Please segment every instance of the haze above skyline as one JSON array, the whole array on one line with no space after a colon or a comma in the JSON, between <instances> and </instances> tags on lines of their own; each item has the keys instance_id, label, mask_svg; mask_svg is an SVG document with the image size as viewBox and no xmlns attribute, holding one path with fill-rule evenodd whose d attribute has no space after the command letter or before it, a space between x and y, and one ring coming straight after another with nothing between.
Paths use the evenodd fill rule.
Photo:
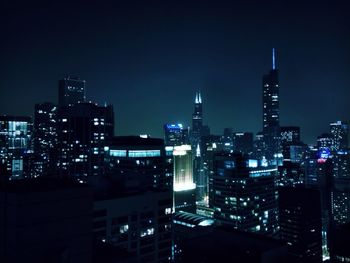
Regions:
<instances>
[{"instance_id":1,"label":"haze above skyline","mask_svg":"<svg viewBox=\"0 0 350 263\"><path fill-rule=\"evenodd\" d=\"M306 143L313 143L318 135L328 131L329 123L338 120L350 120L349 104L350 92L350 32L349 5L344 1L336 1L329 3L322 1L297 2L293 1L236 1L232 3L197 1L154 1L150 3L131 1L104 6L81 1L73 3L63 2L57 3L44 3L36 6L5 4L4 13L0 20L4 28L4 38L0 45L2 56L0 63L2 75L0 79L0 114L21 115L33 115L34 104L47 101L57 102L58 80L68 75L75 75L87 81L87 99L101 104L108 103L113 104L116 118L116 135L148 133L155 137L163 137L163 123L178 122L190 127L196 90L202 91L204 123L209 125L213 134L222 134L224 127L232 127L234 131L248 131L256 133L262 129L262 76L272 68L271 49L276 47L276 63L280 76L280 118L282 126L300 126L302 138Z\"/></svg>"}]
</instances>

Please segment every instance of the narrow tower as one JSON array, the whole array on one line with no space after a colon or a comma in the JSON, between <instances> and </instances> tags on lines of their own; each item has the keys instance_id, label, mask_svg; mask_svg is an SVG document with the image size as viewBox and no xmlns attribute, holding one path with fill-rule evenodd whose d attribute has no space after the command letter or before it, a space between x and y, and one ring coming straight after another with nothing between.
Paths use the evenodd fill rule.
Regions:
<instances>
[{"instance_id":1,"label":"narrow tower","mask_svg":"<svg viewBox=\"0 0 350 263\"><path fill-rule=\"evenodd\" d=\"M278 70L276 67L276 57L275 50L273 47L272 52L272 68L269 73L263 76L263 132L266 148L265 154L267 159L273 159L275 154L279 153L279 139L280 135L279 112L279 89Z\"/></svg>"}]
</instances>

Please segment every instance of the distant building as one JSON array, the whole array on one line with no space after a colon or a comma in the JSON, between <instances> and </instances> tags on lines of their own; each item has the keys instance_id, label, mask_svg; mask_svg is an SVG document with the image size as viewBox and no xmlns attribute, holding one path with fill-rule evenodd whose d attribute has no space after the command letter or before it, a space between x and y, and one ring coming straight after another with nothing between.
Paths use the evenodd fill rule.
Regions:
<instances>
[{"instance_id":1,"label":"distant building","mask_svg":"<svg viewBox=\"0 0 350 263\"><path fill-rule=\"evenodd\" d=\"M286 241L290 248L290 252L293 262L322 262L322 230L321 207L320 191L313 189L302 188L296 187L285 187L279 189L279 214L280 230L279 234L281 239Z\"/></svg>"},{"instance_id":2,"label":"distant building","mask_svg":"<svg viewBox=\"0 0 350 263\"><path fill-rule=\"evenodd\" d=\"M278 229L277 222L277 192L274 181L277 171L277 167L265 167L259 166L258 161L250 159L241 154L237 154L217 153L214 158L214 172L212 176L212 182L211 186L213 191L209 201L211 207L215 210L214 217L221 224L230 226L235 229L269 235L275 235Z\"/></svg>"},{"instance_id":3,"label":"distant building","mask_svg":"<svg viewBox=\"0 0 350 263\"><path fill-rule=\"evenodd\" d=\"M58 114L58 147L59 151L58 158L58 168L60 176L64 176L75 177L77 180L86 181L88 176L97 176L103 174L104 164L104 151L105 141L112 137L114 133L114 114L112 106L99 106L93 103L79 103L70 106L60 107Z\"/></svg>"},{"instance_id":4,"label":"distant building","mask_svg":"<svg viewBox=\"0 0 350 263\"><path fill-rule=\"evenodd\" d=\"M59 106L61 107L66 106L73 105L80 102L85 102L85 89L86 81L84 80L80 80L79 78L71 77L69 76L59 81L59 92L58 96Z\"/></svg>"},{"instance_id":5,"label":"distant building","mask_svg":"<svg viewBox=\"0 0 350 263\"><path fill-rule=\"evenodd\" d=\"M52 172L55 168L57 160L57 144L58 140L57 131L57 113L58 109L56 104L51 103L44 103L35 105L34 120L34 151L35 155L34 166L34 177L44 175Z\"/></svg>"},{"instance_id":6,"label":"distant building","mask_svg":"<svg viewBox=\"0 0 350 263\"><path fill-rule=\"evenodd\" d=\"M240 152L246 154L251 155L253 151L253 134L249 132L247 132L241 133L237 132L233 134L234 147L233 147L235 152Z\"/></svg>"},{"instance_id":7,"label":"distant building","mask_svg":"<svg viewBox=\"0 0 350 263\"><path fill-rule=\"evenodd\" d=\"M46 178L40 178L31 180L21 180L9 182L0 186L0 234L1 238L0 245L0 262L35 262L39 263L56 262L82 262L87 263L92 262L92 211L93 213L92 191L90 187L65 180L46 180Z\"/></svg>"},{"instance_id":8,"label":"distant building","mask_svg":"<svg viewBox=\"0 0 350 263\"><path fill-rule=\"evenodd\" d=\"M164 137L165 145L168 146L178 146L184 144L186 140L186 130L183 129L183 125L181 124L165 124L164 127Z\"/></svg>"},{"instance_id":9,"label":"distant building","mask_svg":"<svg viewBox=\"0 0 350 263\"><path fill-rule=\"evenodd\" d=\"M22 116L5 116L0 116L0 180L10 180L21 179L30 177L30 158L32 158L33 149L32 144L32 135L33 125L30 117Z\"/></svg>"},{"instance_id":10,"label":"distant building","mask_svg":"<svg viewBox=\"0 0 350 263\"><path fill-rule=\"evenodd\" d=\"M194 112L192 115L192 126L191 141L192 149L193 153L196 149L198 144L199 146L201 142L202 131L203 125L203 121L202 102L201 93L199 92L197 93L196 94L194 108Z\"/></svg>"}]
</instances>

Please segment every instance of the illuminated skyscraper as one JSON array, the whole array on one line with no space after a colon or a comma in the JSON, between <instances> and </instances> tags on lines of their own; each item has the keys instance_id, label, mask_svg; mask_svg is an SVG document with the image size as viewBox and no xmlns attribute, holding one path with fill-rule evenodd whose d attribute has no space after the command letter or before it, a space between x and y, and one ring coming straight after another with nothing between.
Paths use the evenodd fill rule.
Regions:
<instances>
[{"instance_id":1,"label":"illuminated skyscraper","mask_svg":"<svg viewBox=\"0 0 350 263\"><path fill-rule=\"evenodd\" d=\"M194 182L193 173L193 163L191 147L190 145L182 145L180 146L175 146L173 151L174 161L174 182L173 186L174 190L174 201L175 211L181 211L195 212L195 194L196 186Z\"/></svg>"},{"instance_id":2,"label":"illuminated skyscraper","mask_svg":"<svg viewBox=\"0 0 350 263\"><path fill-rule=\"evenodd\" d=\"M80 80L79 78L75 78L68 76L69 77L63 79L59 81L59 107L63 106L72 105L79 102L85 102L85 87L86 81L84 80Z\"/></svg>"},{"instance_id":3,"label":"illuminated skyscraper","mask_svg":"<svg viewBox=\"0 0 350 263\"><path fill-rule=\"evenodd\" d=\"M267 74L263 76L263 132L264 138L266 145L266 158L270 160L273 159L275 154L279 153L280 149L279 143L280 139L279 109L279 86L278 69L276 68L275 57L275 49L273 49L272 54L272 70Z\"/></svg>"}]
</instances>

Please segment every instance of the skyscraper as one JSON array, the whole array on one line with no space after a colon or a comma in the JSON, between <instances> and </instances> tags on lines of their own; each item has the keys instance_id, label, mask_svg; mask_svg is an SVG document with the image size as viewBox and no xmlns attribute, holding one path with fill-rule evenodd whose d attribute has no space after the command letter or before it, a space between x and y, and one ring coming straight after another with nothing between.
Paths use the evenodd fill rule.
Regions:
<instances>
[{"instance_id":1,"label":"skyscraper","mask_svg":"<svg viewBox=\"0 0 350 263\"><path fill-rule=\"evenodd\" d=\"M65 78L59 81L59 105L60 107L70 105L72 105L79 102L85 102L85 86L86 82L85 80L81 80L78 78L68 76L68 77Z\"/></svg>"},{"instance_id":2,"label":"skyscraper","mask_svg":"<svg viewBox=\"0 0 350 263\"><path fill-rule=\"evenodd\" d=\"M60 176L73 176L80 180L86 181L88 175L100 175L103 171L104 151L105 141L112 137L114 133L114 114L112 106L99 106L93 103L79 103L72 105L59 108L58 117L58 122L59 170Z\"/></svg>"},{"instance_id":3,"label":"skyscraper","mask_svg":"<svg viewBox=\"0 0 350 263\"><path fill-rule=\"evenodd\" d=\"M194 112L192 115L192 134L191 138L192 152L194 152L200 144L202 134L203 122L202 103L201 93L197 92L196 94L194 108Z\"/></svg>"},{"instance_id":4,"label":"skyscraper","mask_svg":"<svg viewBox=\"0 0 350 263\"><path fill-rule=\"evenodd\" d=\"M275 154L279 153L280 130L279 117L279 86L278 69L276 68L275 57L275 48L272 51L272 68L269 73L263 76L263 132L264 138L266 145L266 158L269 160L273 159Z\"/></svg>"},{"instance_id":5,"label":"skyscraper","mask_svg":"<svg viewBox=\"0 0 350 263\"><path fill-rule=\"evenodd\" d=\"M34 168L34 176L39 176L48 173L54 166L55 159L56 155L57 137L57 106L52 103L44 103L35 105L34 120L34 151L35 155Z\"/></svg>"}]
</instances>

